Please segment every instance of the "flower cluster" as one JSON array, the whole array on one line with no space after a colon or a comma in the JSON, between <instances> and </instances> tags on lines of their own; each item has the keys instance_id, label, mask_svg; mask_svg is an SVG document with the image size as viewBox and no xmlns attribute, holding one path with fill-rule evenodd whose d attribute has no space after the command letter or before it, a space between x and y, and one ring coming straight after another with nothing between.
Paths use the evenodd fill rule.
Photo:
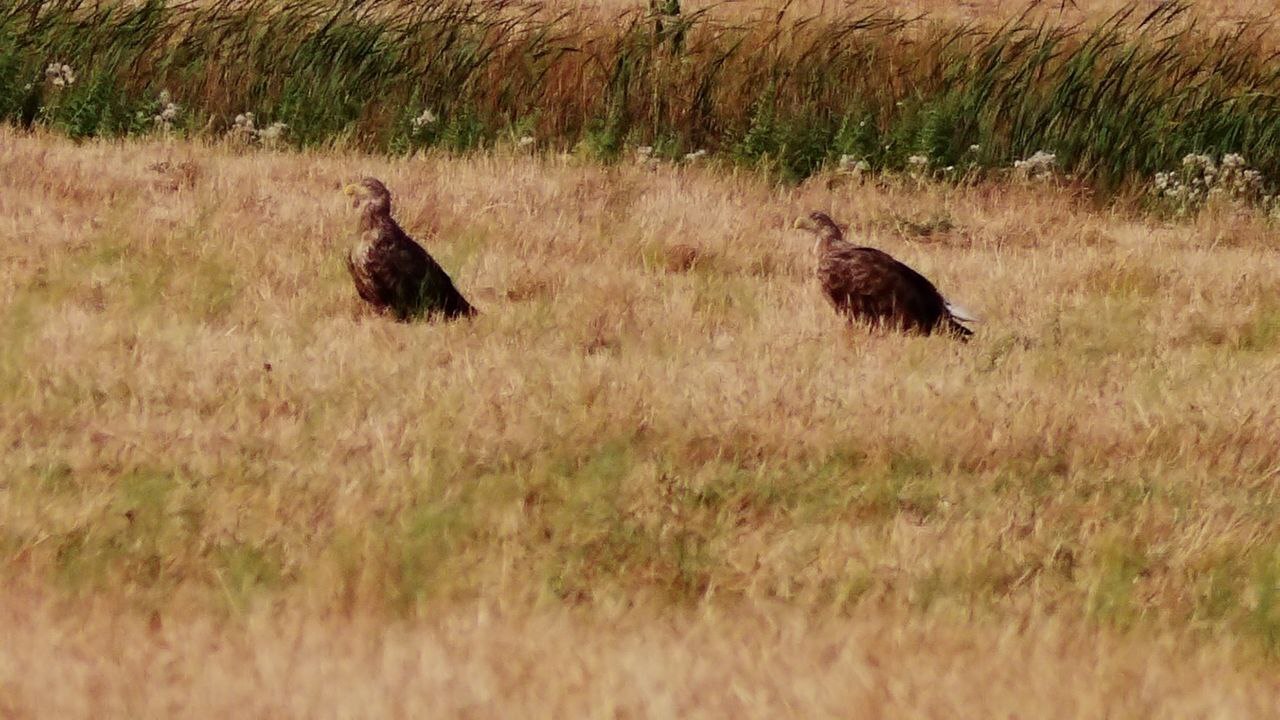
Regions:
<instances>
[{"instance_id":1,"label":"flower cluster","mask_svg":"<svg viewBox=\"0 0 1280 720\"><path fill-rule=\"evenodd\" d=\"M654 146L644 145L635 148L635 163L651 171L657 169L663 161L656 155ZM682 155L680 162L689 163L697 163L707 157L710 153L705 149L699 149Z\"/></svg>"},{"instance_id":2,"label":"flower cluster","mask_svg":"<svg viewBox=\"0 0 1280 720\"><path fill-rule=\"evenodd\" d=\"M54 86L60 88L72 85L76 82L76 76L72 68L68 64L55 62L50 64L46 67L45 74L45 78Z\"/></svg>"},{"instance_id":3,"label":"flower cluster","mask_svg":"<svg viewBox=\"0 0 1280 720\"><path fill-rule=\"evenodd\" d=\"M657 168L659 164L659 160L654 155L654 147L645 145L637 147L635 151L636 159L637 164L649 170L653 170Z\"/></svg>"},{"instance_id":4,"label":"flower cluster","mask_svg":"<svg viewBox=\"0 0 1280 720\"><path fill-rule=\"evenodd\" d=\"M440 119L431 108L426 108L417 116L411 122L414 129L419 130L434 124Z\"/></svg>"},{"instance_id":5,"label":"flower cluster","mask_svg":"<svg viewBox=\"0 0 1280 720\"><path fill-rule=\"evenodd\" d=\"M156 128L166 132L171 131L180 111L180 106L173 101L169 91L164 90L159 94L158 107L158 112L153 116L152 120Z\"/></svg>"},{"instance_id":6,"label":"flower cluster","mask_svg":"<svg viewBox=\"0 0 1280 720\"><path fill-rule=\"evenodd\" d=\"M1248 166L1243 156L1232 153L1223 156L1220 162L1206 154L1188 154L1182 160L1180 170L1157 173L1153 181L1150 192L1157 197L1173 205L1178 212L1197 210L1210 200L1223 199L1235 202L1256 203L1260 201L1270 204L1273 198L1265 195L1265 183L1262 174Z\"/></svg>"},{"instance_id":7,"label":"flower cluster","mask_svg":"<svg viewBox=\"0 0 1280 720\"><path fill-rule=\"evenodd\" d=\"M845 154L840 157L838 165L838 172L856 176L860 176L870 171L871 167L868 161L853 155Z\"/></svg>"},{"instance_id":8,"label":"flower cluster","mask_svg":"<svg viewBox=\"0 0 1280 720\"><path fill-rule=\"evenodd\" d=\"M275 122L264 128L257 127L254 112L245 112L236 116L231 131L233 135L242 141L248 143L256 142L266 145L273 145L282 139L288 127L284 122Z\"/></svg>"},{"instance_id":9,"label":"flower cluster","mask_svg":"<svg viewBox=\"0 0 1280 720\"><path fill-rule=\"evenodd\" d=\"M1055 175L1057 168L1057 161L1056 154L1041 150L1036 152L1028 158L1015 161L1013 166L1016 172L1024 178L1030 180L1045 180L1050 179Z\"/></svg>"},{"instance_id":10,"label":"flower cluster","mask_svg":"<svg viewBox=\"0 0 1280 720\"><path fill-rule=\"evenodd\" d=\"M270 145L282 140L288 128L287 124L280 122L275 122L264 128L259 130L257 137L260 142Z\"/></svg>"},{"instance_id":11,"label":"flower cluster","mask_svg":"<svg viewBox=\"0 0 1280 720\"><path fill-rule=\"evenodd\" d=\"M237 115L234 119L234 124L232 128L232 132L243 139L250 141L256 137L257 130L256 126L254 113L250 112L246 112Z\"/></svg>"}]
</instances>

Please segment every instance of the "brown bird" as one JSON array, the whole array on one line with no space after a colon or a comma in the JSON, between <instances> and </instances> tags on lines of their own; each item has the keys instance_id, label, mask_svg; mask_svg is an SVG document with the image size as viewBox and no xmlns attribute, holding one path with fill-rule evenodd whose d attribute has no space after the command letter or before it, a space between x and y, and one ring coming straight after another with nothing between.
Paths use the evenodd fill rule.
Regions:
<instances>
[{"instance_id":1,"label":"brown bird","mask_svg":"<svg viewBox=\"0 0 1280 720\"><path fill-rule=\"evenodd\" d=\"M423 247L407 236L391 216L391 196L384 184L373 178L365 178L359 182L346 186L345 193L353 198L353 206L359 210L355 242L347 257L347 266L360 297L381 312L390 312L402 321L424 316L450 319L475 316L476 311L459 292L448 275Z\"/></svg>"},{"instance_id":2,"label":"brown bird","mask_svg":"<svg viewBox=\"0 0 1280 720\"><path fill-rule=\"evenodd\" d=\"M815 233L818 239L816 248L819 258L817 274L825 293L837 311L849 319L868 323L873 327L883 327L928 335L934 332L943 332L965 341L973 333L960 322L976 320L961 309L949 304L929 280L883 251L874 248L856 246L846 240L839 226L825 213L815 212L797 220L794 227Z\"/></svg>"}]
</instances>

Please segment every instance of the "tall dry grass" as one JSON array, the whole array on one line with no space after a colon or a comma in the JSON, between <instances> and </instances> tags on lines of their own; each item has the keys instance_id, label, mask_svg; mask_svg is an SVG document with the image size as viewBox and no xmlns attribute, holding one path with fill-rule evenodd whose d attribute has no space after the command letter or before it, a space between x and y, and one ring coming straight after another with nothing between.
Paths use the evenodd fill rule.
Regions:
<instances>
[{"instance_id":1,"label":"tall dry grass","mask_svg":"<svg viewBox=\"0 0 1280 720\"><path fill-rule=\"evenodd\" d=\"M949 20L999 22L1029 11L1045 17L1074 21L1104 18L1134 3L1129 0L904 0L891 5L905 14L924 14ZM706 9L729 16L748 16L761 13L776 12L784 4L790 11L814 14L839 13L851 4L842 0L792 0L788 4L768 0L681 0L681 7L691 12ZM1228 22L1248 18L1273 16L1280 7L1276 0L1227 0L1219 3L1202 0L1191 2L1197 13L1214 20ZM642 0L564 0L568 4L579 9L594 8L618 12L643 4ZM1159 0L1142 0L1137 6L1148 11L1159 5Z\"/></svg>"},{"instance_id":2,"label":"tall dry grass","mask_svg":"<svg viewBox=\"0 0 1280 720\"><path fill-rule=\"evenodd\" d=\"M797 181L848 156L879 168L903 169L914 155L926 158L933 167L992 172L1039 151L1055 151L1062 166L1107 193L1145 182L1189 153L1241 153L1269 178L1280 177L1280 75L1274 26L1265 16L1225 24L1203 6L1175 0L1129 3L1108 15L1050 12L1044 3L998 21L918 16L900 8L841 3L838 10L797 3L771 13L706 5L659 17L639 3L607 20L564 3L532 4L508 0L434 0L410 4L389 0L337 6L305 0L234 0L181 4L21 0L0 11L0 120L55 129L75 137L155 134L256 137L234 119L253 113L261 124L285 123L281 143L313 147L344 146L400 154L428 147L464 151L521 141L612 161L643 145L669 160L702 150ZM75 83L46 76L51 62L75 69ZM173 118L161 117L171 102L176 104Z\"/></svg>"},{"instance_id":3,"label":"tall dry grass","mask_svg":"<svg viewBox=\"0 0 1280 720\"><path fill-rule=\"evenodd\" d=\"M748 715L822 716L865 704L889 714L1073 716L1107 714L1263 715L1274 709L1274 654L1280 645L1280 548L1276 512L1280 263L1273 228L1256 214L1219 206L1181 224L1096 207L1064 188L1032 184L849 183L828 175L788 188L714 164L654 169L517 153L387 159L342 152L289 154L177 142L74 142L3 129L0 143L0 582L10 638L0 650L0 715L344 715L348 700L378 714L504 714L494 703L515 697L523 714ZM846 329L813 287L811 240L788 229L793 216L818 207L852 223L853 233L907 261L985 319L970 345ZM339 183L366 172L388 182L401 223L428 246L483 313L474 323L400 325L364 313L341 262L352 218Z\"/></svg>"},{"instance_id":4,"label":"tall dry grass","mask_svg":"<svg viewBox=\"0 0 1280 720\"><path fill-rule=\"evenodd\" d=\"M1275 717L1275 674L1260 664L1242 670L1229 643L1200 643L1180 634L1128 637L1029 613L1025 625L921 617L888 608L842 620L816 620L783 610L724 611L670 619L620 613L598 618L560 611L515 616L488 608L456 610L407 624L357 618L254 614L230 626L190 617L156 622L95 608L72 617L27 598L0 606L8 640L0 655L0 710L7 718L202 717L323 718L561 718L565 717L704 718L920 717L939 718L1033 717L1050 719L1112 717L1210 718Z\"/></svg>"}]
</instances>

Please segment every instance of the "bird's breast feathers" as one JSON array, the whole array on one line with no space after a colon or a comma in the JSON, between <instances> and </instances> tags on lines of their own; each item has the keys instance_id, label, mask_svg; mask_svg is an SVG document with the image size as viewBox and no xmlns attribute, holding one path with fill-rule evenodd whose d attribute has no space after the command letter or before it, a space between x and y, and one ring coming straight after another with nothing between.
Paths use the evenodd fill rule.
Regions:
<instances>
[{"instance_id":1,"label":"bird's breast feathers","mask_svg":"<svg viewBox=\"0 0 1280 720\"><path fill-rule=\"evenodd\" d=\"M353 264L363 270L366 267L377 241L377 237L367 233L361 235L357 241L352 247L349 255Z\"/></svg>"}]
</instances>

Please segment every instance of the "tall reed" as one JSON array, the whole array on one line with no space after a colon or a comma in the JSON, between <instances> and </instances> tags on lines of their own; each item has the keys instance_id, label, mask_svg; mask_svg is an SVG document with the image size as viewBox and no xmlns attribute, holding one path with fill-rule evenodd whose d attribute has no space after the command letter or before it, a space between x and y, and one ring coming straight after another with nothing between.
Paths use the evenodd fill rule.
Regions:
<instances>
[{"instance_id":1,"label":"tall reed","mask_svg":"<svg viewBox=\"0 0 1280 720\"><path fill-rule=\"evenodd\" d=\"M238 114L251 110L261 122L287 123L286 141L303 146L338 141L380 151L401 152L431 145L461 151L527 135L543 145L615 158L629 146L647 145L671 159L700 148L797 179L848 154L879 168L904 168L910 156L925 156L933 167L1001 167L1041 149L1056 152L1061 167L1106 189L1167 168L1188 152L1240 153L1269 177L1280 173L1280 69L1273 36L1261 22L1226 30L1201 26L1185 2L1173 0L1141 12L1135 5L1095 25L1057 25L1027 13L998 26L957 25L872 10L804 17L787 8L757 19L726 21L706 12L660 16L647 4L605 23L541 4L509 0L351 0L336 4L314 0L219 0L183 3L68 0L18 0L0 14L0 119L21 124L43 123L77 136L149 132L161 90L181 106L176 132L222 134ZM74 67L76 82L56 88L44 75L52 61Z\"/></svg>"}]
</instances>

